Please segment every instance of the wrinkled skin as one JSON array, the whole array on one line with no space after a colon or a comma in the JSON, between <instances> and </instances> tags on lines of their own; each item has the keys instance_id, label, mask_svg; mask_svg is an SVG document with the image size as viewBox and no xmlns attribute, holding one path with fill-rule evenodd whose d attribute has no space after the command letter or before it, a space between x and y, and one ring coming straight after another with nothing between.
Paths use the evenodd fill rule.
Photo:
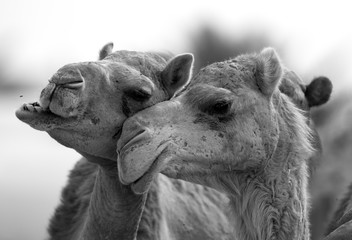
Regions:
<instances>
[{"instance_id":1,"label":"wrinkled skin","mask_svg":"<svg viewBox=\"0 0 352 240\"><path fill-rule=\"evenodd\" d=\"M168 94L159 75L166 64L166 60L156 54L123 51L119 51L109 55L100 61L69 64L58 70L49 81L49 85L41 92L39 103L25 104L16 112L18 118L35 129L48 132L50 136L62 144L81 152L110 159L116 159L115 148L115 143L119 136L123 121L131 114L168 98Z\"/></svg>"},{"instance_id":2,"label":"wrinkled skin","mask_svg":"<svg viewBox=\"0 0 352 240\"><path fill-rule=\"evenodd\" d=\"M42 92L38 103L25 104L16 111L17 117L37 130L45 131L58 142L79 152L85 157L75 167L70 176L69 185L64 189L62 203L58 208L48 230L52 239L134 239L138 231L138 239L182 239L188 238L213 239L221 234L226 238L232 231L225 214L224 205L228 200L225 196L207 188L161 177L152 184L154 190L148 195L137 195L132 192L129 186L125 187L118 180L116 165L116 142L119 137L123 121L135 112L171 97L188 83L191 73L193 58L190 54L180 55L168 61L158 54L123 51L111 53L112 46L107 45L100 54L103 59L99 61L65 65L51 78L48 85ZM212 221L204 217L209 214L214 217ZM141 215L145 204L145 212Z\"/></svg>"},{"instance_id":3,"label":"wrinkled skin","mask_svg":"<svg viewBox=\"0 0 352 240\"><path fill-rule=\"evenodd\" d=\"M314 123L310 117L310 111L311 107L315 107L320 106L324 104L329 100L332 90L332 83L328 78L324 77L318 77L313 79L312 82L306 85L298 75L294 72L287 69L283 69L284 73L280 82L279 89L282 93L289 97L292 102L300 109L302 110L305 115L309 126L311 130L311 141L312 145L315 150L311 155L308 162L309 169L311 173L312 173L318 164L321 157L322 152L322 148L320 139L317 131L316 131ZM160 149L153 154L157 155L161 153L160 152L164 149ZM152 150L148 149L146 152L154 151L153 147ZM134 162L129 165L133 166ZM129 169L133 171L132 167ZM178 115L183 115L179 113ZM157 122L159 120L154 120ZM131 175L128 177L132 177Z\"/></svg>"},{"instance_id":4,"label":"wrinkled skin","mask_svg":"<svg viewBox=\"0 0 352 240\"><path fill-rule=\"evenodd\" d=\"M168 88L164 89L159 79L154 77L160 72L166 62L163 58L155 54L150 54L122 51L111 54L112 45L107 45L101 52L100 57L103 61L81 64L73 64L65 66L54 75L49 84L42 92L40 104L26 104L16 113L19 118L39 130L44 130L61 143L75 149L84 155L91 154L111 160L115 160L115 143L119 136L119 131L122 123L126 117L171 95L175 90ZM71 173L69 183L63 191L62 202L51 221L49 231L52 239L64 239L69 238L76 232L78 220L84 217L89 205L89 201L97 174L97 165L82 159ZM150 207L165 202L166 206L169 200L162 198L174 194L174 198L184 199L185 195L181 193L176 194L154 184L151 189L150 200L146 202L146 213L142 217L138 240L143 236L153 235L150 239L156 239L158 235L150 232L150 222L160 218L160 209L170 217L186 211L187 214L202 211L189 204L185 205L177 204L171 212L161 204L157 209ZM221 207L212 207L217 211L223 211L221 206L227 202L226 198L214 192L210 199L215 199L216 205ZM204 190L187 183L182 183L183 189L175 188L185 192L193 192L197 190L201 198ZM290 76L287 80L287 86L294 86L300 90L303 84L296 85L296 79ZM293 95L302 102L307 103L307 99L298 91ZM152 96L145 101L143 93L148 92L152 89ZM102 164L102 160L88 157L89 161ZM161 185L165 186L171 182L162 177ZM207 212L206 215L214 214L213 220L222 216L215 213ZM208 223L204 218L200 221L206 226L212 224L217 228L213 223ZM178 181L171 181L172 185L179 186ZM195 237L197 232L194 228L195 236L188 233L188 237ZM210 201L205 200L205 204L215 204ZM188 202L198 201L196 197ZM193 219L189 222L199 222ZM158 227L152 226L152 230ZM178 231L184 231L181 227ZM289 94L291 89L287 89Z\"/></svg>"},{"instance_id":5,"label":"wrinkled skin","mask_svg":"<svg viewBox=\"0 0 352 240\"><path fill-rule=\"evenodd\" d=\"M75 216L84 214L86 210L85 208L79 206L87 206L87 201L93 189L96 175L97 166L88 162L84 159L82 159L77 164L71 173L69 182L62 193L62 197L63 202L56 211L49 229L51 236L56 236L62 234L74 222ZM294 101L297 106L303 110L307 111L307 116L310 109L304 90L312 84L305 85L301 79L297 75L290 71L286 71L280 85L280 90ZM326 98L326 95L331 93L331 90L321 91L322 84L329 85L324 82L327 81L331 84L329 80L325 78L318 78L312 81L320 83L314 85L317 93L320 93L320 99ZM159 195L158 185L153 184L149 190L149 196ZM142 236L144 232L149 232L143 227L146 225L143 221L147 221L148 218L142 218L142 223L141 223L138 236ZM227 203L219 197L217 205L221 202ZM192 191L192 187L188 187L182 190L187 190ZM311 159L320 154L319 150ZM321 101L319 105L326 102ZM148 204L148 199L147 202L147 209L149 209ZM152 202L156 201L155 199L149 201ZM166 194L162 194L163 197ZM183 199L185 197L181 195Z\"/></svg>"},{"instance_id":6,"label":"wrinkled skin","mask_svg":"<svg viewBox=\"0 0 352 240\"><path fill-rule=\"evenodd\" d=\"M274 49L266 49L257 55L244 55L228 61L213 64L201 70L187 89L169 101L163 102L142 111L127 120L124 125L122 135L118 142L119 158L118 162L119 176L122 183L132 185L132 189L137 193L142 193L148 190L152 178L160 172L170 177L197 183L214 188L228 195L231 201L229 213L233 215L235 231L238 239L309 239L307 177L307 161L315 152L311 144L309 122L294 106L291 101L279 91L279 86L284 70Z\"/></svg>"}]
</instances>

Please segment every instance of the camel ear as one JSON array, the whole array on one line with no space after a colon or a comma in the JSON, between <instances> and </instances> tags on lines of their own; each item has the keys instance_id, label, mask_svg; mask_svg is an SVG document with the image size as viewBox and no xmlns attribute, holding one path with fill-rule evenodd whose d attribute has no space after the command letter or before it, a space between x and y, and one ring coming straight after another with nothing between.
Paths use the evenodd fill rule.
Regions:
<instances>
[{"instance_id":1,"label":"camel ear","mask_svg":"<svg viewBox=\"0 0 352 240\"><path fill-rule=\"evenodd\" d=\"M113 43L111 42L106 44L105 44L101 50L100 49L99 56L99 60L101 60L105 58L107 56L112 53L113 47Z\"/></svg>"},{"instance_id":2,"label":"camel ear","mask_svg":"<svg viewBox=\"0 0 352 240\"><path fill-rule=\"evenodd\" d=\"M171 97L178 91L184 87L188 84L191 78L192 74L192 70L194 58L192 54L185 54L179 55L170 60L165 68L161 73L161 80L169 95Z\"/></svg>"},{"instance_id":3,"label":"camel ear","mask_svg":"<svg viewBox=\"0 0 352 240\"><path fill-rule=\"evenodd\" d=\"M327 78L322 76L320 77L314 78L312 82L308 85L306 87L305 95L309 105L309 107L317 106L321 105L325 103L329 100L332 90L332 86L333 88L331 81Z\"/></svg>"},{"instance_id":4,"label":"camel ear","mask_svg":"<svg viewBox=\"0 0 352 240\"><path fill-rule=\"evenodd\" d=\"M283 68L279 56L273 48L264 48L258 56L258 67L256 73L256 80L261 92L265 95L271 98L271 96L278 86L283 73Z\"/></svg>"}]
</instances>

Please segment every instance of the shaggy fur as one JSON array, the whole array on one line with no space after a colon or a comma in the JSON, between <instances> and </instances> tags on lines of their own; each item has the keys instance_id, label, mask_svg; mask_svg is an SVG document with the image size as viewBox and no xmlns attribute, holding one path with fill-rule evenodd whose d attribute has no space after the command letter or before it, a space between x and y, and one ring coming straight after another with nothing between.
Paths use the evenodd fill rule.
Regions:
<instances>
[{"instance_id":1,"label":"shaggy fur","mask_svg":"<svg viewBox=\"0 0 352 240\"><path fill-rule=\"evenodd\" d=\"M85 159L81 159L76 165L69 176L69 180L61 195L61 203L57 208L51 220L49 227L49 233L53 240L58 239L68 239L76 229L78 224L86 212L88 207L88 202L93 188L96 175L97 165L86 161ZM161 219L163 214L160 209L159 187L163 187L156 181L152 184L147 196L146 205L140 224L138 231L138 239L159 239L159 233L162 226ZM286 70L281 82L280 89L287 96L301 109L308 112L309 110L308 103L305 97L304 84L300 78L292 72ZM188 191L184 184L175 181L172 183L182 187L178 187L173 191ZM164 181L160 184L167 186L171 184ZM210 195L209 197L217 197L221 195ZM314 136L319 140L317 133ZM218 200L217 203L221 202L224 200Z\"/></svg>"},{"instance_id":2,"label":"shaggy fur","mask_svg":"<svg viewBox=\"0 0 352 240\"><path fill-rule=\"evenodd\" d=\"M143 176L151 173L152 166L157 165L161 172L168 176L212 187L228 195L230 199L229 212L232 218L235 231L234 238L241 240L304 240L309 240L307 179L308 181L307 162L314 151L311 141L311 133L306 117L289 99L279 91L278 86L281 80L283 68L275 51L271 49L266 49L258 55L244 55L228 61L212 64L201 70L190 84L189 88L176 96L172 101L161 103L140 112L126 121L118 144L119 150L123 149L119 161L119 165L127 166L121 170L120 178L123 183L136 182L144 182ZM142 127L149 133L139 137L137 147L130 143L126 146L126 136L138 136ZM148 150L152 152L163 152L158 155L148 154L148 161L142 160L136 152ZM133 160L136 164L125 165ZM150 169L146 173L144 169Z\"/></svg>"},{"instance_id":3,"label":"shaggy fur","mask_svg":"<svg viewBox=\"0 0 352 240\"><path fill-rule=\"evenodd\" d=\"M310 131L305 118L295 106L283 95L276 93L273 97L273 102L279 118L278 122L281 126L279 130L282 139L277 144L275 153L277 152L267 164L264 169L255 169L235 174L229 179L222 177L220 188L226 187L225 192L231 195L231 199L233 204L234 216L241 216L239 221L235 221L238 235L238 239L309 239L309 228L307 218L308 207L307 202L308 195L306 191L307 183L307 172L306 161L312 153L313 149L310 143ZM265 94L271 94L274 90L265 90Z\"/></svg>"},{"instance_id":4,"label":"shaggy fur","mask_svg":"<svg viewBox=\"0 0 352 240\"><path fill-rule=\"evenodd\" d=\"M203 225L206 232L201 239L213 239L218 237L213 234L221 232L222 236L228 236L230 232L226 217L226 211L223 204L228 201L225 197L215 191L202 187L194 189L194 185L177 181L170 181L165 178L159 178L163 181L154 181L149 191L144 212L138 230L138 239L157 239L171 227L174 233L174 238L182 239L191 237L195 238L199 237L197 230L192 227L192 223L199 226ZM83 158L79 161L71 172L68 183L62 192L61 202L50 222L48 231L52 239L72 239L82 226L86 217L90 201L97 175L98 165L90 162ZM129 63L136 63L141 65L140 71L146 76L157 77L153 70L153 65L147 61L140 53L134 52L121 51L117 54L110 55L112 51L112 44L107 44L100 53L100 59L115 60L120 60ZM295 92L290 89L284 93L286 94L291 93L290 98L297 99L302 103L306 102L305 96L295 89L301 89L299 84L297 84L295 79L290 76L286 78L290 86L294 86ZM193 216L186 221L181 221L181 225L190 222L188 228L193 230L191 233L183 228L179 228L176 223L179 218L169 219L165 216ZM212 222L207 222L208 216L213 216L213 219L220 219L217 226ZM166 196L173 198L177 202L167 205L168 199L162 199ZM132 107L128 107L126 102L124 107L129 109L129 113L136 110ZM179 204L183 199L188 199L183 206ZM284 90L287 84L284 81L282 85ZM170 207L179 210L170 212ZM170 59L170 56L165 55L164 59ZM161 57L158 61L165 63ZM150 54L150 56L155 56L155 54ZM202 196L206 196L201 201ZM131 57L131 54L137 57ZM170 193L170 189L174 189Z\"/></svg>"},{"instance_id":5,"label":"shaggy fur","mask_svg":"<svg viewBox=\"0 0 352 240\"><path fill-rule=\"evenodd\" d=\"M51 78L49 84L42 92L39 103L22 105L16 113L18 118L38 130L46 131L58 142L75 150L85 157L79 161L70 175L69 182L63 191L61 202L52 219L49 227L50 239L95 239L134 239L138 234L138 239L215 239L219 235L226 239L231 239L232 227L229 223L223 203L228 202L228 198L214 190L188 183L183 184L181 180L173 181L165 177L161 177L155 180L149 194L137 195L132 192L130 187L123 186L119 181L116 166L116 142L119 137L123 121L130 115L142 109L169 98L189 82L193 57L189 54L179 55L167 62L165 58L155 53L147 53L124 51L115 52L110 54L112 46L106 46L100 54L101 61L70 64L63 67ZM205 218L209 215L213 217L212 222Z\"/></svg>"}]
</instances>

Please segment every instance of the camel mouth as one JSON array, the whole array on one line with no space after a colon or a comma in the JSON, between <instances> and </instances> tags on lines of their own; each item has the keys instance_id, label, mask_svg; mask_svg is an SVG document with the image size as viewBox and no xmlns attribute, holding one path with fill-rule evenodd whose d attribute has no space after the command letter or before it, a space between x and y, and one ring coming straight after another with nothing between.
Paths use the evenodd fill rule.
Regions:
<instances>
[{"instance_id":1,"label":"camel mouth","mask_svg":"<svg viewBox=\"0 0 352 240\"><path fill-rule=\"evenodd\" d=\"M131 182L126 182L122 177L121 179L122 174L119 174L120 178L120 180L123 184L128 185L130 184L131 186L132 191L136 194L144 194L148 191L151 184L154 179L158 173L160 173L168 161L166 159L167 148L164 148L160 154L153 160L151 165L140 177L135 180Z\"/></svg>"},{"instance_id":2,"label":"camel mouth","mask_svg":"<svg viewBox=\"0 0 352 240\"><path fill-rule=\"evenodd\" d=\"M17 117L21 120L25 122L31 120L31 118L36 118L40 116L46 116L53 115L57 116L57 115L53 113L47 108L46 109L41 106L39 102L35 102L31 103L25 103L17 109L16 114Z\"/></svg>"},{"instance_id":3,"label":"camel mouth","mask_svg":"<svg viewBox=\"0 0 352 240\"><path fill-rule=\"evenodd\" d=\"M131 185L133 191L137 194L142 194L148 191L150 185L156 174L162 171L163 168L168 161L166 161L168 155L167 155L170 142L166 141L159 144L150 141L144 137L145 131L128 141L126 145L122 146L121 150L117 150L118 156L118 167L119 177L122 184L127 185Z\"/></svg>"},{"instance_id":4,"label":"camel mouth","mask_svg":"<svg viewBox=\"0 0 352 240\"><path fill-rule=\"evenodd\" d=\"M122 153L127 151L130 148L132 152L134 150L133 146L136 145L144 139L145 139L144 133L146 133L146 131L145 129L141 129L136 133L126 138L125 142L124 140L120 138L117 144L117 149L118 153Z\"/></svg>"},{"instance_id":5,"label":"camel mouth","mask_svg":"<svg viewBox=\"0 0 352 240\"><path fill-rule=\"evenodd\" d=\"M164 166L161 155L163 154L160 154L152 164L148 170L138 179L131 184L131 188L135 194L143 194L147 192L148 191L151 184L157 174L161 171L163 166Z\"/></svg>"},{"instance_id":6,"label":"camel mouth","mask_svg":"<svg viewBox=\"0 0 352 240\"><path fill-rule=\"evenodd\" d=\"M31 103L25 103L17 109L15 113L17 118L22 121L28 124L32 127L38 130L43 131L47 131L54 128L55 124L59 122L58 120L62 118L58 115L57 115L52 112L47 108L42 107L39 102L35 102Z\"/></svg>"},{"instance_id":7,"label":"camel mouth","mask_svg":"<svg viewBox=\"0 0 352 240\"><path fill-rule=\"evenodd\" d=\"M116 151L118 156L118 168L120 180L123 184L127 185L132 183L141 177L150 167L152 163L148 164L143 164L147 166L141 170L140 167L141 165L139 159L143 158L143 156L136 156L136 155L143 153L137 149L141 146L147 144L149 138L148 132L144 129L138 129L137 132L130 134L125 137L123 130L117 143L117 147ZM138 168L134 168L133 165L138 165ZM129 157L135 155L135 156L131 158Z\"/></svg>"}]
</instances>

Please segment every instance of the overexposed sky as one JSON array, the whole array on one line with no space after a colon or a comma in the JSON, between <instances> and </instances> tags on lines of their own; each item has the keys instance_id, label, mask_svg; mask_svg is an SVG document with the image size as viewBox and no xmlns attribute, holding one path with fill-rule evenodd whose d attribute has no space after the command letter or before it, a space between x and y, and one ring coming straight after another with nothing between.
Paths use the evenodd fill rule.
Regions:
<instances>
[{"instance_id":1,"label":"overexposed sky","mask_svg":"<svg viewBox=\"0 0 352 240\"><path fill-rule=\"evenodd\" d=\"M190 50L188 45L190 34L196 32L204 22L215 26L219 31L223 31L230 36L240 35L244 32L265 32L275 40L286 44L288 56L295 61L295 70L304 72L318 64L325 57L331 55L337 55L342 63L339 67L343 69L348 68L348 64L352 50L351 44L352 36L350 5L347 1L335 3L331 1L230 1L152 1L115 1L103 0L99 1L69 0L54 1L36 0L27 1L23 0L11 0L2 5L0 12L0 58L5 59L8 64L6 71L13 75L25 73L39 79L50 77L61 65L71 62L94 60L100 47L107 42L113 41L116 49L141 50L170 50L176 53ZM350 72L345 74L351 76Z\"/></svg>"}]
</instances>

